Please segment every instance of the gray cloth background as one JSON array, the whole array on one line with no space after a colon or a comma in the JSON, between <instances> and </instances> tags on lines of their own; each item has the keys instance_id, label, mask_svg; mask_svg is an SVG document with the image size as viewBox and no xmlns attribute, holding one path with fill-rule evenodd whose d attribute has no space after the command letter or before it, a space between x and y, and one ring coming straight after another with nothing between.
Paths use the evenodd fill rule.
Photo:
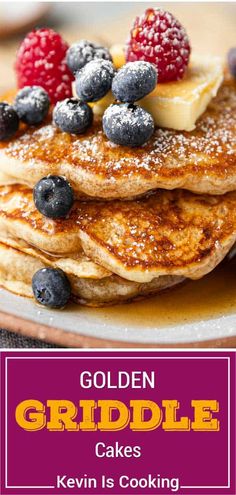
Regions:
<instances>
[{"instance_id":1,"label":"gray cloth background","mask_svg":"<svg viewBox=\"0 0 236 495\"><path fill-rule=\"evenodd\" d=\"M60 346L58 346L45 342L38 340L28 338L18 334L13 333L3 329L0 329L0 348L4 349L9 348L13 348L11 349L18 348L56 348Z\"/></svg>"}]
</instances>

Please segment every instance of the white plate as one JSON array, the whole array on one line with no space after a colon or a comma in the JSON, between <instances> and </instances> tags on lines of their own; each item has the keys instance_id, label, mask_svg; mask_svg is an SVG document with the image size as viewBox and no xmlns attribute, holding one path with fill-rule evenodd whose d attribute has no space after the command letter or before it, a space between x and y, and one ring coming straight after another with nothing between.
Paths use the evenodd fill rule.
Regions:
<instances>
[{"instance_id":1,"label":"white plate","mask_svg":"<svg viewBox=\"0 0 236 495\"><path fill-rule=\"evenodd\" d=\"M129 305L122 306L122 316L119 323L118 313L118 305L115 310L82 308L78 306L71 306L67 309L62 311L49 310L37 305L34 301L11 294L1 288L0 297L0 312L17 317L18 325L14 325L11 329L20 331L41 338L47 338L47 340L57 341L54 334L58 329L63 331L65 337L63 341L66 346L66 333L86 337L86 345L93 346L93 342L88 339L103 339L106 346L112 346L112 341L116 341L120 347L133 344L139 345L174 345L178 346L189 344L189 347L201 345L206 347L209 340L218 340L217 347L223 339L231 338L232 347L232 337L236 337L236 314L189 323L157 327L148 320L146 325L136 319L133 323L130 318L125 323L124 312L127 311L127 318L129 313ZM21 318L30 322L30 332L25 329L29 329ZM51 327L51 333L45 332L44 326ZM0 317L1 326L6 320ZM62 340L58 335L58 344ZM71 340L67 340L69 346Z\"/></svg>"}]
</instances>

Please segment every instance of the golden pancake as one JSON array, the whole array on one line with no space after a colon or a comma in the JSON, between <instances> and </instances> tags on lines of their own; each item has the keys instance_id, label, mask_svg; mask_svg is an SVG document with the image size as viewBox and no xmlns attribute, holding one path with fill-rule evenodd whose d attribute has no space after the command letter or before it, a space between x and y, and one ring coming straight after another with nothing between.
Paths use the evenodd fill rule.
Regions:
<instances>
[{"instance_id":1,"label":"golden pancake","mask_svg":"<svg viewBox=\"0 0 236 495\"><path fill-rule=\"evenodd\" d=\"M183 281L183 277L173 276L161 276L148 283L142 284L126 280L114 274L110 274L101 268L99 275L95 278L93 263L88 260L84 261L83 257L63 259L53 257L44 253L40 254L39 251L27 245L21 241L7 238L0 240L0 285L6 289L21 296L33 297L33 293L31 284L33 275L40 269L47 267L60 268L64 270L70 280L72 291L72 297L74 301L80 304L91 306L100 306L130 301L138 297L142 297L155 294L162 290L169 288Z\"/></svg>"},{"instance_id":2,"label":"golden pancake","mask_svg":"<svg viewBox=\"0 0 236 495\"><path fill-rule=\"evenodd\" d=\"M125 279L142 283L149 282L162 275L175 275L195 279L203 276L212 270L224 258L236 241L236 191L220 196L196 195L190 192L182 190L168 191L160 190L146 198L133 201L122 201L100 202L92 201L76 202L68 218L63 220L48 219L40 214L35 208L32 196L32 191L24 186L0 186L0 224L2 236L20 238L41 250L65 256L82 250L94 262Z\"/></svg>"},{"instance_id":3,"label":"golden pancake","mask_svg":"<svg viewBox=\"0 0 236 495\"><path fill-rule=\"evenodd\" d=\"M158 188L168 189L183 188L199 193L220 194L236 189L236 83L228 78L221 87L216 97L212 100L204 114L200 117L194 130L190 132L157 128L149 142L139 148L129 148L111 143L104 134L99 119L85 134L78 136L63 133L51 123L51 116L43 126L27 128L23 125L17 135L9 141L0 143L0 172L7 175L10 180L28 185L32 188L38 180L49 174L65 176L70 182L78 197L85 196L108 199L117 198L133 198Z\"/></svg>"}]
</instances>

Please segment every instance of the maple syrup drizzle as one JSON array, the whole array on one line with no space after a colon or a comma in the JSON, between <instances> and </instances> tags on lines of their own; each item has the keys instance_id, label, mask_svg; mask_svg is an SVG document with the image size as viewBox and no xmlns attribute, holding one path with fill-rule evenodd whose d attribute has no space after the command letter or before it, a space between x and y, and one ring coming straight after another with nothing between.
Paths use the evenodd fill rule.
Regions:
<instances>
[{"instance_id":1,"label":"maple syrup drizzle","mask_svg":"<svg viewBox=\"0 0 236 495\"><path fill-rule=\"evenodd\" d=\"M157 296L127 304L117 305L104 308L90 308L82 309L102 318L103 322L108 324L110 322L128 326L128 325L152 328L158 328L170 326L228 315L236 312L236 258L230 261L225 261L212 272L208 275L197 281L187 281L172 289L159 293Z\"/></svg>"}]
</instances>

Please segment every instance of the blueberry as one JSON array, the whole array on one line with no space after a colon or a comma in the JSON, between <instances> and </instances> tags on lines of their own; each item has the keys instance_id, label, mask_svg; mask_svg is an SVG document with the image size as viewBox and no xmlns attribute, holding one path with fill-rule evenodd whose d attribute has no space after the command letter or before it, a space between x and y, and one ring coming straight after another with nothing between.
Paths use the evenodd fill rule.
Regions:
<instances>
[{"instance_id":1,"label":"blueberry","mask_svg":"<svg viewBox=\"0 0 236 495\"><path fill-rule=\"evenodd\" d=\"M3 102L0 102L0 141L7 139L11 137L15 134L19 127L19 118L14 108L7 103Z\"/></svg>"},{"instance_id":2,"label":"blueberry","mask_svg":"<svg viewBox=\"0 0 236 495\"><path fill-rule=\"evenodd\" d=\"M93 60L85 65L81 70L77 72L76 77L75 85L77 94L80 99L87 102L91 102L96 101L100 99L106 95L111 88L112 80L114 76L115 71L113 65L110 61L106 60Z\"/></svg>"},{"instance_id":3,"label":"blueberry","mask_svg":"<svg viewBox=\"0 0 236 495\"><path fill-rule=\"evenodd\" d=\"M65 306L69 300L71 293L71 288L70 283L67 277L63 271L59 269L49 268L44 268L37 271L34 275L32 279L32 287L35 298L40 304L53 308L61 308Z\"/></svg>"},{"instance_id":4,"label":"blueberry","mask_svg":"<svg viewBox=\"0 0 236 495\"><path fill-rule=\"evenodd\" d=\"M228 53L228 63L230 72L232 76L236 78L236 48L231 48Z\"/></svg>"},{"instance_id":5,"label":"blueberry","mask_svg":"<svg viewBox=\"0 0 236 495\"><path fill-rule=\"evenodd\" d=\"M84 132L92 125L93 119L93 114L92 110L87 103L81 101L75 98L69 98L57 103L54 109L53 114L53 121L62 131L73 134L79 134Z\"/></svg>"},{"instance_id":6,"label":"blueberry","mask_svg":"<svg viewBox=\"0 0 236 495\"><path fill-rule=\"evenodd\" d=\"M35 125L39 124L44 120L48 113L50 104L50 100L48 94L44 89L39 86L27 86L18 92L16 97L14 106L17 113L20 119L24 122L30 125Z\"/></svg>"},{"instance_id":7,"label":"blueberry","mask_svg":"<svg viewBox=\"0 0 236 495\"><path fill-rule=\"evenodd\" d=\"M101 59L108 60L112 61L112 58L110 54L108 49L99 45L95 43L90 42L86 40L82 40L76 43L75 43L68 49L66 57L66 61L68 66L73 73L75 73L83 67L89 62L94 59Z\"/></svg>"},{"instance_id":8,"label":"blueberry","mask_svg":"<svg viewBox=\"0 0 236 495\"><path fill-rule=\"evenodd\" d=\"M128 146L141 146L151 137L154 131L154 122L152 116L145 110L138 105L128 104L114 104L109 106L104 113L103 118L103 129L108 139L117 144Z\"/></svg>"},{"instance_id":9,"label":"blueberry","mask_svg":"<svg viewBox=\"0 0 236 495\"><path fill-rule=\"evenodd\" d=\"M54 176L53 175L43 178L35 185L33 193L34 201L37 210L45 216L49 218L55 219L60 218L65 218L68 214L73 204L74 199L73 195L73 191L70 185L67 180L59 176Z\"/></svg>"},{"instance_id":10,"label":"blueberry","mask_svg":"<svg viewBox=\"0 0 236 495\"><path fill-rule=\"evenodd\" d=\"M132 103L139 100L148 94L153 91L156 86L157 82L157 72L156 67L152 64L148 62L142 61L137 61L135 62L130 62L125 65L118 71L113 80L112 85L112 91L116 99L122 102L128 102Z\"/></svg>"}]
</instances>

